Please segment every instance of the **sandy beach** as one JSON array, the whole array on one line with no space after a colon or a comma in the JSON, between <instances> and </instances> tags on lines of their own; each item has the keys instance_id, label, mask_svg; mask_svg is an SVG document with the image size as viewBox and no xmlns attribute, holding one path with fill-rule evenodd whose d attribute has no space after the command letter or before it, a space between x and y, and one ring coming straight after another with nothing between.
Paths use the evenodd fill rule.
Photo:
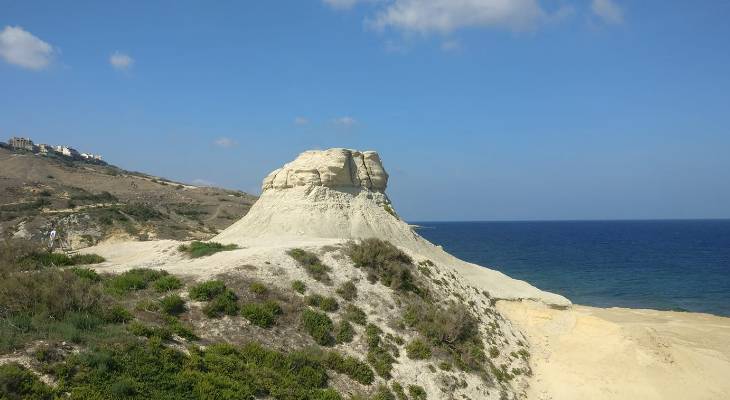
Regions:
<instances>
[{"instance_id":1,"label":"sandy beach","mask_svg":"<svg viewBox=\"0 0 730 400\"><path fill-rule=\"evenodd\" d=\"M565 310L558 310L533 302L512 302L500 301L497 308L527 335L531 343L533 376L527 398L537 400L610 399L717 400L730 399L730 319L706 314L618 308L604 309L577 305Z\"/></svg>"}]
</instances>

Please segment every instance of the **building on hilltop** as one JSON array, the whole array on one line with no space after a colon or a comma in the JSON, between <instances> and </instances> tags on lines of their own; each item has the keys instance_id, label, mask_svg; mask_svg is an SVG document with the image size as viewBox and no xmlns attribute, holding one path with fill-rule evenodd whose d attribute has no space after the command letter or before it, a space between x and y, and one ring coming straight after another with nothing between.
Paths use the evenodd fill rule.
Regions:
<instances>
[{"instance_id":1,"label":"building on hilltop","mask_svg":"<svg viewBox=\"0 0 730 400\"><path fill-rule=\"evenodd\" d=\"M55 150L65 156L70 157L76 158L81 157L81 155L76 149L66 146L65 146L60 145L55 147Z\"/></svg>"},{"instance_id":2,"label":"building on hilltop","mask_svg":"<svg viewBox=\"0 0 730 400\"><path fill-rule=\"evenodd\" d=\"M9 146L16 149L22 149L30 151L35 151L36 147L33 142L30 138L12 137L8 143Z\"/></svg>"},{"instance_id":3,"label":"building on hilltop","mask_svg":"<svg viewBox=\"0 0 730 400\"><path fill-rule=\"evenodd\" d=\"M88 153L81 153L81 157L88 160L93 160L102 161L102 156L100 155Z\"/></svg>"},{"instance_id":4,"label":"building on hilltop","mask_svg":"<svg viewBox=\"0 0 730 400\"><path fill-rule=\"evenodd\" d=\"M44 154L52 153L56 152L55 148L51 145L47 144L38 144L37 146L39 153Z\"/></svg>"}]
</instances>

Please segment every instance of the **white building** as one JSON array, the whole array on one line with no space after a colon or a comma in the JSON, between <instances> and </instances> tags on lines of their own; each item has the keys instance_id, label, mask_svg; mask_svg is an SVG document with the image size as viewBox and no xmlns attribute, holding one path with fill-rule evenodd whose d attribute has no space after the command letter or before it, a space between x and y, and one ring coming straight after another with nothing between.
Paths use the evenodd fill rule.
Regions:
<instances>
[{"instance_id":1,"label":"white building","mask_svg":"<svg viewBox=\"0 0 730 400\"><path fill-rule=\"evenodd\" d=\"M79 152L73 148L66 146L56 146L55 148L57 152L69 157L79 157L81 156Z\"/></svg>"}]
</instances>

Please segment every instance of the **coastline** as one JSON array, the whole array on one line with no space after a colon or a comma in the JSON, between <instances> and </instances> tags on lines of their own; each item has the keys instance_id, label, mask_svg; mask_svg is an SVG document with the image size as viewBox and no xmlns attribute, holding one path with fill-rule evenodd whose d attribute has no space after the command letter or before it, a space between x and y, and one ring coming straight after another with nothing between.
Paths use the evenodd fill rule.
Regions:
<instances>
[{"instance_id":1,"label":"coastline","mask_svg":"<svg viewBox=\"0 0 730 400\"><path fill-rule=\"evenodd\" d=\"M601 308L575 305L563 311L530 301L514 302L499 301L496 307L526 335L531 343L533 376L526 394L529 400L574 400L582 399L605 400L613 399L676 400L696 399L719 400L730 398L730 322L730 318L700 313L620 308Z\"/></svg>"}]
</instances>

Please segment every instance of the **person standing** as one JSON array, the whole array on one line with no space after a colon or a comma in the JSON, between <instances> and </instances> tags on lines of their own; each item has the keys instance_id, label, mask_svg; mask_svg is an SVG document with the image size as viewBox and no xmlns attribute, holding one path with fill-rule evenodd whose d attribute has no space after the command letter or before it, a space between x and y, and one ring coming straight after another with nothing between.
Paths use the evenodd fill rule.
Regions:
<instances>
[{"instance_id":1,"label":"person standing","mask_svg":"<svg viewBox=\"0 0 730 400\"><path fill-rule=\"evenodd\" d=\"M49 234L49 251L51 251L52 252L54 247L57 234L55 227L52 227L52 228Z\"/></svg>"}]
</instances>

